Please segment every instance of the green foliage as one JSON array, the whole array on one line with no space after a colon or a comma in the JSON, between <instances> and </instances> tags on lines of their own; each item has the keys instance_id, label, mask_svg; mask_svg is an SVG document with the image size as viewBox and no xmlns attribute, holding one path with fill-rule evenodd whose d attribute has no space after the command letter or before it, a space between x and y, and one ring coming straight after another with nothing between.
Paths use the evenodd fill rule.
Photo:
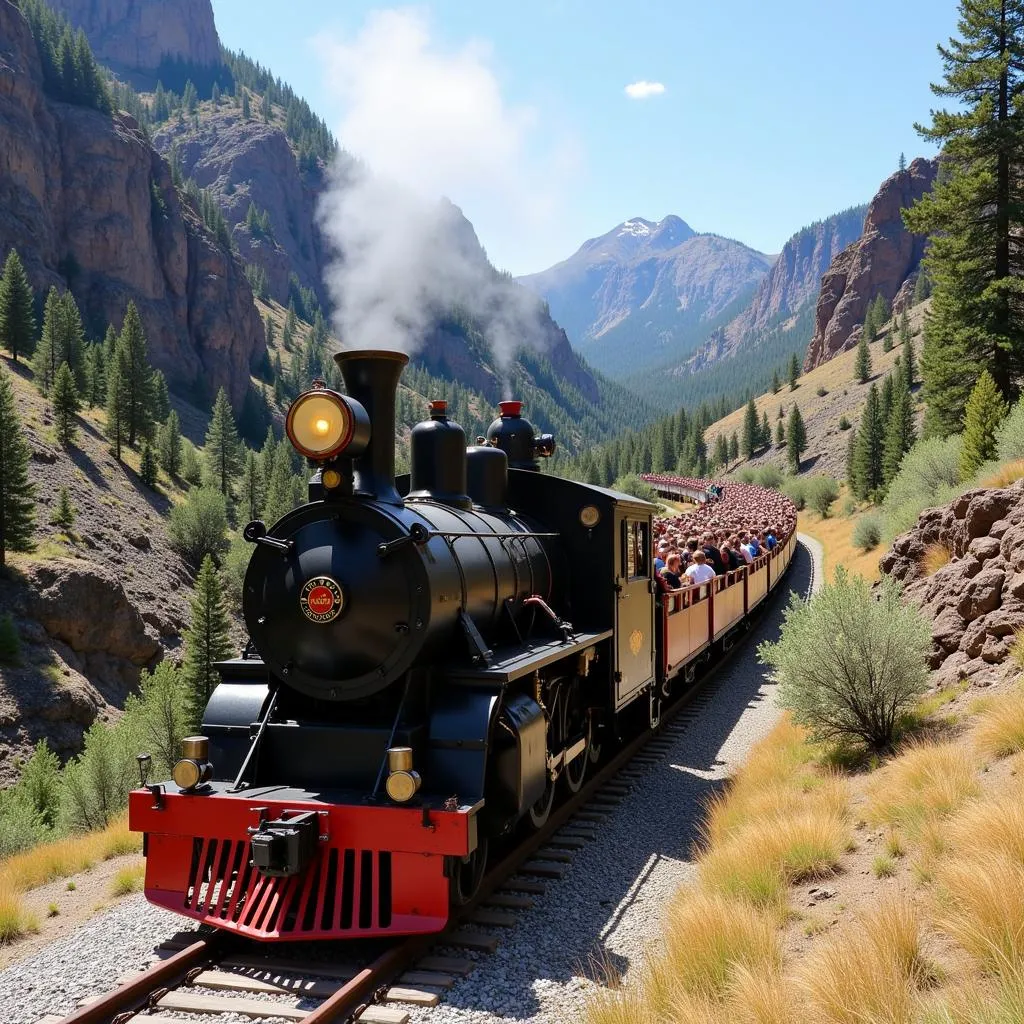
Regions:
<instances>
[{"instance_id":1,"label":"green foliage","mask_svg":"<svg viewBox=\"0 0 1024 1024\"><path fill-rule=\"evenodd\" d=\"M775 443L777 447L784 447L786 443L786 436L784 423L782 420L778 420L776 425L775 438Z\"/></svg>"},{"instance_id":2,"label":"green foliage","mask_svg":"<svg viewBox=\"0 0 1024 1024\"><path fill-rule=\"evenodd\" d=\"M115 353L116 374L108 374L112 378L116 376L124 425L123 436L129 445L134 445L137 439L149 436L153 422L153 371L149 363L147 341L136 305L132 300L127 307L121 332L117 339ZM108 403L110 393L108 385Z\"/></svg>"},{"instance_id":3,"label":"green foliage","mask_svg":"<svg viewBox=\"0 0 1024 1024\"><path fill-rule=\"evenodd\" d=\"M60 365L66 362L73 372L76 386L81 387L85 381L84 352L84 333L80 314L76 302L69 291L62 295L52 286L46 297L41 338L33 356L33 370L35 382L41 393L48 395L53 385Z\"/></svg>"},{"instance_id":4,"label":"green foliage","mask_svg":"<svg viewBox=\"0 0 1024 1024\"><path fill-rule=\"evenodd\" d=\"M156 444L158 461L161 468L171 477L176 477L181 469L182 465L182 448L183 442L180 426L180 419L176 410L172 410L158 430Z\"/></svg>"},{"instance_id":5,"label":"green foliage","mask_svg":"<svg viewBox=\"0 0 1024 1024\"><path fill-rule=\"evenodd\" d=\"M1024 459L1024 400L1019 400L1011 409L997 430L996 439L997 456L1000 461L1006 461Z\"/></svg>"},{"instance_id":6,"label":"green foliage","mask_svg":"<svg viewBox=\"0 0 1024 1024\"><path fill-rule=\"evenodd\" d=\"M153 421L157 424L163 424L169 416L171 410L168 386L164 373L160 370L155 370L152 375L151 383L152 397L152 411Z\"/></svg>"},{"instance_id":7,"label":"green foliage","mask_svg":"<svg viewBox=\"0 0 1024 1024\"><path fill-rule=\"evenodd\" d=\"M5 790L0 790L0 860L37 845L50 837L50 833L42 816L32 804L26 793L16 785Z\"/></svg>"},{"instance_id":8,"label":"green foliage","mask_svg":"<svg viewBox=\"0 0 1024 1024\"><path fill-rule=\"evenodd\" d=\"M739 455L739 443L737 433L734 431L730 437L729 442L729 457L730 461L735 461Z\"/></svg>"},{"instance_id":9,"label":"green foliage","mask_svg":"<svg viewBox=\"0 0 1024 1024\"><path fill-rule=\"evenodd\" d=\"M851 423L845 413L842 414L838 423L838 426L841 431L845 431L851 429Z\"/></svg>"},{"instance_id":10,"label":"green foliage","mask_svg":"<svg viewBox=\"0 0 1024 1024\"><path fill-rule=\"evenodd\" d=\"M807 504L823 518L828 518L832 506L839 496L839 484L834 478L824 475L811 476L807 481Z\"/></svg>"},{"instance_id":11,"label":"green foliage","mask_svg":"<svg viewBox=\"0 0 1024 1024\"><path fill-rule=\"evenodd\" d=\"M862 384L867 383L871 376L871 357L869 347L869 337L866 329L861 334L857 347L854 365L854 376L856 381Z\"/></svg>"},{"instance_id":12,"label":"green foliage","mask_svg":"<svg viewBox=\"0 0 1024 1024\"><path fill-rule=\"evenodd\" d=\"M116 356L109 366L106 375L107 388L106 407L106 432L111 441L111 450L116 459L120 460L123 446L127 442L128 432L128 416L129 398L128 385L121 362Z\"/></svg>"},{"instance_id":13,"label":"green foliage","mask_svg":"<svg viewBox=\"0 0 1024 1024\"><path fill-rule=\"evenodd\" d=\"M794 476L786 478L781 488L782 493L792 501L796 510L801 511L805 508L807 499L807 482L805 478Z\"/></svg>"},{"instance_id":14,"label":"green foliage","mask_svg":"<svg viewBox=\"0 0 1024 1024\"><path fill-rule=\"evenodd\" d=\"M796 390L798 383L798 379L800 375L800 364L795 352L790 356L788 376L790 392Z\"/></svg>"},{"instance_id":15,"label":"green foliage","mask_svg":"<svg viewBox=\"0 0 1024 1024\"><path fill-rule=\"evenodd\" d=\"M860 576L851 578L840 565L832 583L826 583L809 603L793 594L778 643L763 643L757 648L761 661L772 668L779 685L779 703L819 741L859 740L872 749L883 749L891 743L900 719L914 704L927 687L928 671L925 659L931 645L931 627L916 607L901 600L901 587L890 577L883 577L876 600L867 581Z\"/></svg>"},{"instance_id":16,"label":"green foliage","mask_svg":"<svg viewBox=\"0 0 1024 1024\"><path fill-rule=\"evenodd\" d=\"M293 466L293 454L288 443L282 441L275 445L270 458L270 467L265 501L261 518L269 525L274 524L297 505L295 484L296 478ZM267 460L264 452L264 469L266 473Z\"/></svg>"},{"instance_id":17,"label":"green foliage","mask_svg":"<svg viewBox=\"0 0 1024 1024\"><path fill-rule=\"evenodd\" d=\"M957 494L960 481L960 460L961 438L957 435L947 439L931 438L917 442L904 457L898 472L888 487L882 509L886 524L886 536L890 538L908 530L916 523L919 513L926 508L938 506L950 500Z\"/></svg>"},{"instance_id":18,"label":"green foliage","mask_svg":"<svg viewBox=\"0 0 1024 1024\"><path fill-rule=\"evenodd\" d=\"M172 663L163 660L152 672L144 672L140 681L140 694L129 696L126 702L124 720L138 746L137 753L148 753L152 758L151 772L157 778L167 778L179 755L181 739L190 733L187 712L187 692L182 672Z\"/></svg>"},{"instance_id":19,"label":"green foliage","mask_svg":"<svg viewBox=\"0 0 1024 1024\"><path fill-rule=\"evenodd\" d=\"M266 483L263 473L262 461L249 449L246 453L241 482L239 500L249 521L257 519L265 499Z\"/></svg>"},{"instance_id":20,"label":"green foliage","mask_svg":"<svg viewBox=\"0 0 1024 1024\"><path fill-rule=\"evenodd\" d=\"M193 487L184 502L176 505L171 509L168 529L171 546L192 565L198 567L208 557L217 558L224 546L228 523L225 496L215 487Z\"/></svg>"},{"instance_id":21,"label":"green foliage","mask_svg":"<svg viewBox=\"0 0 1024 1024\"><path fill-rule=\"evenodd\" d=\"M777 394L781 388L781 384L778 371L774 370L772 375L771 390L773 394Z\"/></svg>"},{"instance_id":22,"label":"green foliage","mask_svg":"<svg viewBox=\"0 0 1024 1024\"><path fill-rule=\"evenodd\" d=\"M882 528L883 524L880 516L876 513L872 512L861 517L855 524L852 534L852 542L854 546L865 552L872 550L880 544L882 536Z\"/></svg>"},{"instance_id":23,"label":"green foliage","mask_svg":"<svg viewBox=\"0 0 1024 1024\"><path fill-rule=\"evenodd\" d=\"M55 12L42 0L19 0L18 5L29 23L43 69L43 84L47 94L60 101L93 108L109 114L111 108L111 100L103 71L96 62L84 33L81 29L74 33L64 15Z\"/></svg>"},{"instance_id":24,"label":"green foliage","mask_svg":"<svg viewBox=\"0 0 1024 1024\"><path fill-rule=\"evenodd\" d=\"M57 442L64 446L72 444L77 435L77 427L76 418L81 406L74 375L66 362L62 362L55 377L51 394L51 399Z\"/></svg>"},{"instance_id":25,"label":"green foliage","mask_svg":"<svg viewBox=\"0 0 1024 1024\"><path fill-rule=\"evenodd\" d=\"M262 265L247 262L244 267L244 274L255 297L265 302L270 300L270 288L269 277L266 270Z\"/></svg>"},{"instance_id":26,"label":"green foliage","mask_svg":"<svg viewBox=\"0 0 1024 1024\"><path fill-rule=\"evenodd\" d=\"M89 344L86 349L84 360L85 387L83 391L83 397L90 408L94 408L105 401L107 392L105 354L105 350L103 344Z\"/></svg>"},{"instance_id":27,"label":"green foliage","mask_svg":"<svg viewBox=\"0 0 1024 1024\"><path fill-rule=\"evenodd\" d=\"M191 622L185 637L186 650L183 669L185 692L185 720L190 731L199 729L207 702L218 681L214 663L229 656L231 651L229 637L229 621L223 598L222 585L212 557L207 555L203 560L196 582L191 608Z\"/></svg>"},{"instance_id":28,"label":"green foliage","mask_svg":"<svg viewBox=\"0 0 1024 1024\"><path fill-rule=\"evenodd\" d=\"M187 439L181 438L181 463L180 474L182 479L190 485L197 486L202 483L202 464L195 446Z\"/></svg>"},{"instance_id":29,"label":"green foliage","mask_svg":"<svg viewBox=\"0 0 1024 1024\"><path fill-rule=\"evenodd\" d=\"M105 828L125 807L128 793L138 781L136 756L139 751L136 737L129 723L120 723L117 728L97 721L85 732L83 752L65 767L61 792L61 821L67 828L80 831L90 831Z\"/></svg>"},{"instance_id":30,"label":"green foliage","mask_svg":"<svg viewBox=\"0 0 1024 1024\"><path fill-rule=\"evenodd\" d=\"M247 213L245 223L251 237L257 240L265 240L274 243L274 234L269 215L269 211L260 209L255 203L250 203Z\"/></svg>"},{"instance_id":31,"label":"green foliage","mask_svg":"<svg viewBox=\"0 0 1024 1024\"><path fill-rule=\"evenodd\" d=\"M612 485L613 489L656 504L658 500L657 491L635 474L629 474L616 479Z\"/></svg>"},{"instance_id":32,"label":"green foliage","mask_svg":"<svg viewBox=\"0 0 1024 1024\"><path fill-rule=\"evenodd\" d=\"M912 399L907 388L905 375L895 371L888 379L893 381L893 393L892 406L885 429L885 435L883 445L883 479L885 484L889 484L895 477L905 454L912 448L916 440L916 432Z\"/></svg>"},{"instance_id":33,"label":"green foliage","mask_svg":"<svg viewBox=\"0 0 1024 1024\"><path fill-rule=\"evenodd\" d=\"M997 451L997 431L1007 412L1007 408L992 376L987 369L982 372L966 406L963 436L960 458L961 477L966 479L973 475L982 464L994 458Z\"/></svg>"},{"instance_id":34,"label":"green foliage","mask_svg":"<svg viewBox=\"0 0 1024 1024\"><path fill-rule=\"evenodd\" d=\"M922 136L943 149L942 169L933 189L903 215L909 230L930 236L924 267L933 287L932 304L925 325L921 362L929 430L946 437L960 429L970 395L984 368L991 372L998 390L1005 399L1015 399L1024 364L1024 256L1018 241L1024 227L1024 205L1020 200L1019 182L1024 165L1024 130L1017 98L1024 87L1024 6L1017 0L1000 3L961 3L958 36L939 48L944 68L944 81L931 87L937 95L953 98L953 109L934 109L930 126L915 126Z\"/></svg>"},{"instance_id":35,"label":"green foliage","mask_svg":"<svg viewBox=\"0 0 1024 1024\"><path fill-rule=\"evenodd\" d=\"M232 541L223 559L222 566L222 578L225 599L229 608L240 609L242 604L244 579L253 551L253 547L240 536L236 536Z\"/></svg>"},{"instance_id":36,"label":"green foliage","mask_svg":"<svg viewBox=\"0 0 1024 1024\"><path fill-rule=\"evenodd\" d=\"M807 444L806 429L798 405L794 402L790 412L786 431L788 460L791 470L795 473L799 472L802 453L806 448Z\"/></svg>"},{"instance_id":37,"label":"green foliage","mask_svg":"<svg viewBox=\"0 0 1024 1024\"><path fill-rule=\"evenodd\" d=\"M816 395L819 397L825 397L829 393L827 389L820 385L816 390Z\"/></svg>"},{"instance_id":38,"label":"green foliage","mask_svg":"<svg viewBox=\"0 0 1024 1024\"><path fill-rule=\"evenodd\" d=\"M0 280L0 346L10 352L14 361L32 354L35 344L34 294L18 252L12 248L7 255Z\"/></svg>"},{"instance_id":39,"label":"green foliage","mask_svg":"<svg viewBox=\"0 0 1024 1024\"><path fill-rule=\"evenodd\" d=\"M212 414L204 445L204 452L207 468L213 481L224 496L230 501L233 494L232 485L241 468L243 453L243 449L239 439L232 410L225 390L222 386L218 391L213 407Z\"/></svg>"},{"instance_id":40,"label":"green foliage","mask_svg":"<svg viewBox=\"0 0 1024 1024\"><path fill-rule=\"evenodd\" d=\"M40 740L33 749L33 753L23 767L16 787L24 796L29 804L49 829L57 825L60 806L61 770L59 758L48 746L46 740Z\"/></svg>"},{"instance_id":41,"label":"green foliage","mask_svg":"<svg viewBox=\"0 0 1024 1024\"><path fill-rule=\"evenodd\" d=\"M67 486L62 486L59 492L57 505L51 517L51 523L66 529L71 529L77 516L77 511L72 503Z\"/></svg>"},{"instance_id":42,"label":"green foliage","mask_svg":"<svg viewBox=\"0 0 1024 1024\"><path fill-rule=\"evenodd\" d=\"M871 384L853 450L853 459L850 471L854 494L862 500L875 498L884 482L883 460L884 450L884 431L879 390L876 384Z\"/></svg>"},{"instance_id":43,"label":"green foliage","mask_svg":"<svg viewBox=\"0 0 1024 1024\"><path fill-rule=\"evenodd\" d=\"M184 193L191 202L202 220L204 225L222 247L228 250L233 248L232 236L222 210L216 199L208 189L200 187L193 179L187 178L184 182Z\"/></svg>"},{"instance_id":44,"label":"green foliage","mask_svg":"<svg viewBox=\"0 0 1024 1024\"><path fill-rule=\"evenodd\" d=\"M776 465L768 464L763 466L756 472L754 482L765 488L774 489L778 489L782 486L784 479L783 474Z\"/></svg>"},{"instance_id":45,"label":"green foliage","mask_svg":"<svg viewBox=\"0 0 1024 1024\"><path fill-rule=\"evenodd\" d=\"M143 484L149 488L155 490L158 482L158 462L153 446L145 439L142 444L140 456L140 478Z\"/></svg>"},{"instance_id":46,"label":"green foliage","mask_svg":"<svg viewBox=\"0 0 1024 1024\"><path fill-rule=\"evenodd\" d=\"M27 551L32 549L32 538L35 522L35 488L28 479L29 447L24 438L16 404L14 389L8 372L0 366L0 569L6 564L7 551Z\"/></svg>"},{"instance_id":47,"label":"green foliage","mask_svg":"<svg viewBox=\"0 0 1024 1024\"><path fill-rule=\"evenodd\" d=\"M756 406L752 397L745 407L741 439L741 453L745 459L749 459L759 448L760 432Z\"/></svg>"},{"instance_id":48,"label":"green foliage","mask_svg":"<svg viewBox=\"0 0 1024 1024\"><path fill-rule=\"evenodd\" d=\"M20 663L21 645L20 634L10 614L5 613L0 616L0 664L15 665Z\"/></svg>"}]
</instances>

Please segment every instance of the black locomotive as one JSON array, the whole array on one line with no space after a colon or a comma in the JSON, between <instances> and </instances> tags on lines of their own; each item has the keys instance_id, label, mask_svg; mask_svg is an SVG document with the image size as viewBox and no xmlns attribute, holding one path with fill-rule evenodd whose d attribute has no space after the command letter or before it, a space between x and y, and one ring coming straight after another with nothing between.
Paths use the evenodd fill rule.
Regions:
<instances>
[{"instance_id":1,"label":"black locomotive","mask_svg":"<svg viewBox=\"0 0 1024 1024\"><path fill-rule=\"evenodd\" d=\"M658 599L650 561L654 506L623 494L540 473L538 459L555 451L551 435L536 436L517 402L505 402L481 443L467 448L464 433L437 401L411 435L411 475L394 477L395 393L406 356L395 352L355 351L337 355L347 395L316 387L298 398L288 413L287 436L314 467L307 502L270 527L251 522L244 534L255 546L244 584L244 614L255 655L218 665L222 680L207 706L201 737L189 737L171 782L141 788L130 796L130 827L146 833L147 895L155 903L219 927L268 940L436 931L445 925L450 904L469 898L483 875L489 839L544 824L560 788L576 792L607 741L617 738L627 710L654 725L667 687L739 621L716 622L712 586L671 601ZM765 561L764 594L771 588L771 566Z\"/></svg>"}]
</instances>

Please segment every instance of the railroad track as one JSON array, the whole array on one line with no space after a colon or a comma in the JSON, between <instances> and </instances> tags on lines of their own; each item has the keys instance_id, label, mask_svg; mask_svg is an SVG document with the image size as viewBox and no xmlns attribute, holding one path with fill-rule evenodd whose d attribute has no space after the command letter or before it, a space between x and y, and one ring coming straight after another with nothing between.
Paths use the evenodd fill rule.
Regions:
<instances>
[{"instance_id":1,"label":"railroad track","mask_svg":"<svg viewBox=\"0 0 1024 1024\"><path fill-rule=\"evenodd\" d=\"M742 643L734 645L665 710L659 729L637 736L589 778L577 793L552 810L547 824L490 867L475 898L454 912L444 933L376 942L331 944L331 950L341 949L335 962L325 958L325 945L304 944L283 952L280 945L268 954L265 946L224 932L200 930L165 942L157 951L159 960L147 969L121 980L109 993L83 1001L70 1016L46 1015L35 1024L187 1024L188 1015L233 1015L254 1021L279 1020L316 1024L407 1024L411 1007L435 1006L460 978L472 972L481 956L497 950L501 931L517 924L517 913L530 909L550 881L563 877L576 853L597 837L601 823L630 792L635 781L658 764L694 718L714 697L709 683L727 667Z\"/></svg>"}]
</instances>

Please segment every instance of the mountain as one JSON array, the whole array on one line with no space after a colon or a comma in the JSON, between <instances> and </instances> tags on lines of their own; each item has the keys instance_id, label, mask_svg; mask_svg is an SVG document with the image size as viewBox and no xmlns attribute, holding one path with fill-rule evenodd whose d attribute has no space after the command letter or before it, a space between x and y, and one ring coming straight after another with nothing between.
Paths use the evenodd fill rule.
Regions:
<instances>
[{"instance_id":1,"label":"mountain","mask_svg":"<svg viewBox=\"0 0 1024 1024\"><path fill-rule=\"evenodd\" d=\"M214 391L222 385L239 407L248 388L250 367L263 353L263 333L240 260L206 227L195 203L175 189L167 163L152 149L134 117L104 112L95 98L64 102L74 95L43 56L26 16L8 0L0 0L0 254L17 247L37 292L54 285L72 288L91 334L101 337L109 322L119 327L129 300L137 304L148 336L151 360L178 390Z\"/></svg>"},{"instance_id":2,"label":"mountain","mask_svg":"<svg viewBox=\"0 0 1024 1024\"><path fill-rule=\"evenodd\" d=\"M814 331L804 361L805 369L811 369L857 344L868 304L881 294L897 313L910 304L914 280L925 248L926 237L911 234L904 226L901 211L911 206L932 188L938 168L938 159L916 158L904 169L887 178L869 205L862 234L836 257L822 281L816 305Z\"/></svg>"},{"instance_id":3,"label":"mountain","mask_svg":"<svg viewBox=\"0 0 1024 1024\"><path fill-rule=\"evenodd\" d=\"M657 223L634 217L604 235L585 242L573 256L547 270L519 278L519 282L548 301L553 317L562 325L584 356L598 369L617 379L689 354L705 334L746 301L773 264L773 258L735 241L711 234L696 234L681 218L670 215Z\"/></svg>"}]
</instances>

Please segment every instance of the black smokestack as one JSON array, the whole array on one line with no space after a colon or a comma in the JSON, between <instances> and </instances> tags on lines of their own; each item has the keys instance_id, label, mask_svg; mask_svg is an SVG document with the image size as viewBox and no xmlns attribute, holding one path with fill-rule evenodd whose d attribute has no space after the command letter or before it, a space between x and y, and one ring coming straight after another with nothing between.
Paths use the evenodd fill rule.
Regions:
<instances>
[{"instance_id":1,"label":"black smokestack","mask_svg":"<svg viewBox=\"0 0 1024 1024\"><path fill-rule=\"evenodd\" d=\"M370 441L364 453L356 460L355 491L374 495L380 501L395 504L403 504L395 486L395 413L397 385L402 371L408 360L408 355L397 351L357 350L337 353L334 358L342 373L348 394L360 402L367 411L371 426Z\"/></svg>"}]
</instances>

